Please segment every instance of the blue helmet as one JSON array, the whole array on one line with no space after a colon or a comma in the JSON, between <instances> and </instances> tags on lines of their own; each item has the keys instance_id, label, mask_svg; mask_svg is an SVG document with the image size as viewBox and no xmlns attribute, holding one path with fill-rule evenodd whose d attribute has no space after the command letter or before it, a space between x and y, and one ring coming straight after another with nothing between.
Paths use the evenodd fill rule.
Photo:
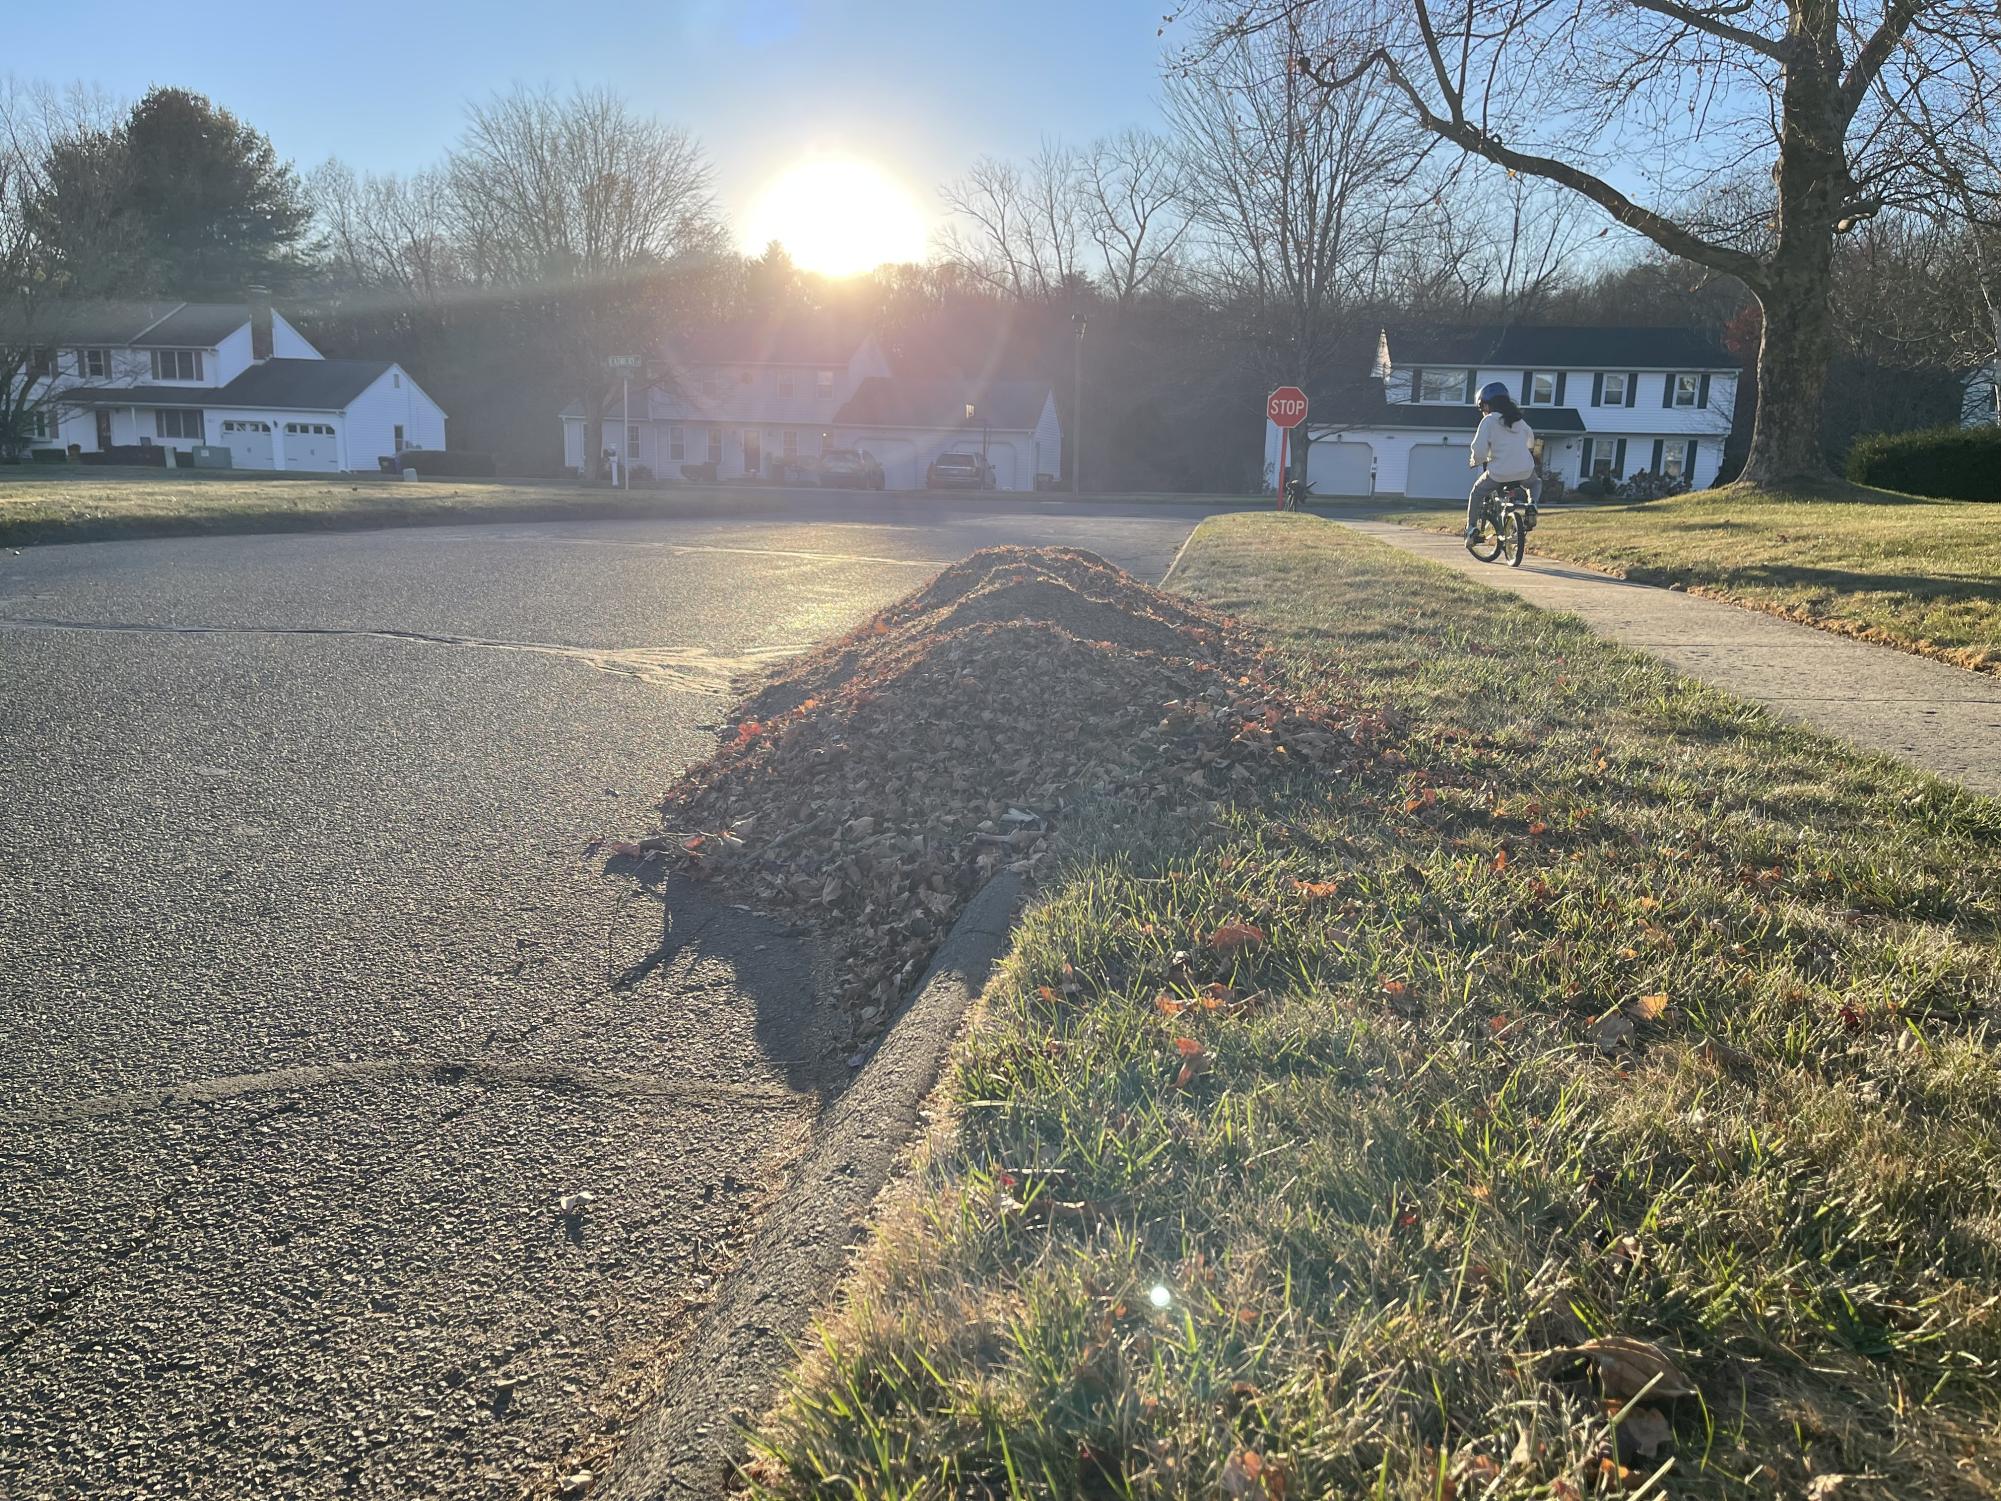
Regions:
<instances>
[{"instance_id":1,"label":"blue helmet","mask_svg":"<svg viewBox=\"0 0 2001 1501\"><path fill-rule=\"evenodd\" d=\"M1511 394L1506 384L1495 380L1483 386L1478 393L1478 400L1482 403L1493 403L1499 400L1510 398Z\"/></svg>"}]
</instances>

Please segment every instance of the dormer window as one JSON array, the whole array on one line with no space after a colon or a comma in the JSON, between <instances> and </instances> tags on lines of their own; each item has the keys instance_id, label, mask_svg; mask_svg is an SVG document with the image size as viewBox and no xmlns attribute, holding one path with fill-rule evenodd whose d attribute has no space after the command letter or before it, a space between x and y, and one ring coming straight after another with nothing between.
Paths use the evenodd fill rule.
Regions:
<instances>
[{"instance_id":1,"label":"dormer window","mask_svg":"<svg viewBox=\"0 0 2001 1501\"><path fill-rule=\"evenodd\" d=\"M826 369L816 371L816 394L822 398L831 397L834 387L834 371Z\"/></svg>"},{"instance_id":2,"label":"dormer window","mask_svg":"<svg viewBox=\"0 0 2001 1501\"><path fill-rule=\"evenodd\" d=\"M1538 406L1547 406L1554 405L1558 402L1557 379L1554 373L1536 372L1531 374L1528 386L1527 400L1529 405Z\"/></svg>"},{"instance_id":3,"label":"dormer window","mask_svg":"<svg viewBox=\"0 0 2001 1501\"><path fill-rule=\"evenodd\" d=\"M1601 378L1602 384L1599 405L1612 406L1627 406L1628 391L1627 386L1629 376L1624 372L1615 373L1607 372Z\"/></svg>"},{"instance_id":4,"label":"dormer window","mask_svg":"<svg viewBox=\"0 0 2001 1501\"><path fill-rule=\"evenodd\" d=\"M110 375L110 356L108 348L88 348L77 350L77 363L79 376L85 379L103 379Z\"/></svg>"},{"instance_id":5,"label":"dormer window","mask_svg":"<svg viewBox=\"0 0 2001 1501\"><path fill-rule=\"evenodd\" d=\"M1446 403L1465 404L1468 399L1469 372L1465 369L1438 369L1426 368L1420 372L1418 400L1423 403Z\"/></svg>"},{"instance_id":6,"label":"dormer window","mask_svg":"<svg viewBox=\"0 0 2001 1501\"><path fill-rule=\"evenodd\" d=\"M201 351L192 349L157 349L152 351L152 376L155 381L200 381L203 377Z\"/></svg>"}]
</instances>

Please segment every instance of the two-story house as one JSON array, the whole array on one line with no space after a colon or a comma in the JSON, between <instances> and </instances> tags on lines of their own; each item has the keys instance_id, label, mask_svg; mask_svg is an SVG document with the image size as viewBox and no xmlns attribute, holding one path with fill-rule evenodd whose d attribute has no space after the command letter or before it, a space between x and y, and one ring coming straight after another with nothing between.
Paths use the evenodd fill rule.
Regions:
<instances>
[{"instance_id":1,"label":"two-story house","mask_svg":"<svg viewBox=\"0 0 2001 1501\"><path fill-rule=\"evenodd\" d=\"M1470 487L1469 446L1479 419L1475 393L1493 380L1508 386L1536 435L1542 469L1573 486L1588 478L1622 479L1642 471L1685 478L1693 489L1715 482L1734 420L1740 367L1712 342L1687 329L1650 327L1526 327L1384 331L1375 370L1366 380L1309 391L1308 476L1316 494L1333 497L1379 494L1426 498L1463 498ZM1276 472L1277 432L1267 426L1266 473Z\"/></svg>"},{"instance_id":2,"label":"two-story house","mask_svg":"<svg viewBox=\"0 0 2001 1501\"><path fill-rule=\"evenodd\" d=\"M41 309L31 332L30 378L41 386L33 417L35 445L106 454L121 449L165 448L183 453L197 446L228 450L232 467L268 471L376 471L379 459L409 448L444 448L446 414L397 363L385 361L327 359L266 301L217 304L161 301L76 302Z\"/></svg>"},{"instance_id":3,"label":"two-story house","mask_svg":"<svg viewBox=\"0 0 2001 1501\"><path fill-rule=\"evenodd\" d=\"M847 333L825 322L742 322L675 337L648 358L646 373L610 390L602 408L602 445L609 454L662 478L681 480L687 471L747 482L809 476L823 451L859 449L882 465L885 489L921 489L930 463L945 452L984 453L998 490L1033 490L1038 476L1060 473L1061 435L1051 388L1040 381L897 377L874 336ZM586 468L584 408L575 402L561 413L566 465L577 472Z\"/></svg>"}]
</instances>

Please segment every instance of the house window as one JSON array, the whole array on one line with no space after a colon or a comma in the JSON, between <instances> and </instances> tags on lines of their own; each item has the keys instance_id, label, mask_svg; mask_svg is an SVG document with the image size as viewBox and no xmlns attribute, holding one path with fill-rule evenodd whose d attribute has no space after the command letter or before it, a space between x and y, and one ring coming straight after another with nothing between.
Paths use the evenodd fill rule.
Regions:
<instances>
[{"instance_id":1,"label":"house window","mask_svg":"<svg viewBox=\"0 0 2001 1501\"><path fill-rule=\"evenodd\" d=\"M783 453L788 460L796 458L798 450L797 435L796 430L786 429L783 435Z\"/></svg>"},{"instance_id":2,"label":"house window","mask_svg":"<svg viewBox=\"0 0 2001 1501\"><path fill-rule=\"evenodd\" d=\"M270 433L271 425L268 421L239 419L222 421L221 430L224 434L237 433Z\"/></svg>"},{"instance_id":3,"label":"house window","mask_svg":"<svg viewBox=\"0 0 2001 1501\"><path fill-rule=\"evenodd\" d=\"M821 397L829 397L833 394L834 384L834 371L822 369L816 372L816 394Z\"/></svg>"},{"instance_id":4,"label":"house window","mask_svg":"<svg viewBox=\"0 0 2001 1501\"><path fill-rule=\"evenodd\" d=\"M404 426L399 424L393 427L393 451L399 453L405 449L406 444Z\"/></svg>"},{"instance_id":5,"label":"house window","mask_svg":"<svg viewBox=\"0 0 2001 1501\"><path fill-rule=\"evenodd\" d=\"M1529 386L1529 404L1534 405L1554 405L1557 399L1556 392L1556 376L1552 373L1532 373Z\"/></svg>"},{"instance_id":6,"label":"house window","mask_svg":"<svg viewBox=\"0 0 2001 1501\"><path fill-rule=\"evenodd\" d=\"M1678 445L1664 448L1660 472L1667 478L1679 478L1684 474L1686 467L1686 450Z\"/></svg>"},{"instance_id":7,"label":"house window","mask_svg":"<svg viewBox=\"0 0 2001 1501\"><path fill-rule=\"evenodd\" d=\"M29 430L33 438L46 440L53 436L50 414L46 408L36 408L29 417Z\"/></svg>"},{"instance_id":8,"label":"house window","mask_svg":"<svg viewBox=\"0 0 2001 1501\"><path fill-rule=\"evenodd\" d=\"M682 462L685 458L685 440L683 427L677 426L670 426L668 435L669 439L669 459L673 462Z\"/></svg>"},{"instance_id":9,"label":"house window","mask_svg":"<svg viewBox=\"0 0 2001 1501\"><path fill-rule=\"evenodd\" d=\"M1468 372L1463 369L1425 369L1421 373L1418 401L1429 403L1465 403Z\"/></svg>"},{"instance_id":10,"label":"house window","mask_svg":"<svg viewBox=\"0 0 2001 1501\"><path fill-rule=\"evenodd\" d=\"M1582 443L1583 459L1582 469L1584 477L1619 478L1618 455L1620 440L1612 438L1585 438Z\"/></svg>"},{"instance_id":11,"label":"house window","mask_svg":"<svg viewBox=\"0 0 2001 1501\"><path fill-rule=\"evenodd\" d=\"M334 430L330 425L315 423L302 423L294 422L285 424L285 433L295 435L318 436L332 436ZM268 430L268 424L255 424L259 430ZM226 423L224 426L227 431L230 425Z\"/></svg>"},{"instance_id":12,"label":"house window","mask_svg":"<svg viewBox=\"0 0 2001 1501\"><path fill-rule=\"evenodd\" d=\"M627 454L632 455L637 455L641 445L641 430L639 425L627 425L626 434Z\"/></svg>"},{"instance_id":13,"label":"house window","mask_svg":"<svg viewBox=\"0 0 2001 1501\"><path fill-rule=\"evenodd\" d=\"M204 436L204 425L203 414L200 410L156 409L156 432L159 437L201 440Z\"/></svg>"},{"instance_id":14,"label":"house window","mask_svg":"<svg viewBox=\"0 0 2001 1501\"><path fill-rule=\"evenodd\" d=\"M152 371L154 380L198 381L203 378L201 351L190 349L161 349L152 351Z\"/></svg>"},{"instance_id":15,"label":"house window","mask_svg":"<svg viewBox=\"0 0 2001 1501\"><path fill-rule=\"evenodd\" d=\"M1678 374L1672 377L1674 385L1672 402L1676 408L1693 408L1699 404L1701 380L1700 376L1691 374Z\"/></svg>"},{"instance_id":16,"label":"house window","mask_svg":"<svg viewBox=\"0 0 2001 1501\"><path fill-rule=\"evenodd\" d=\"M401 377L400 373L392 372L392 380L393 388L397 389L401 389Z\"/></svg>"},{"instance_id":17,"label":"house window","mask_svg":"<svg viewBox=\"0 0 2001 1501\"><path fill-rule=\"evenodd\" d=\"M721 429L711 426L707 431L707 464L721 464L723 453L723 443Z\"/></svg>"},{"instance_id":18,"label":"house window","mask_svg":"<svg viewBox=\"0 0 2001 1501\"><path fill-rule=\"evenodd\" d=\"M1627 385L1629 377L1626 373L1605 373L1601 378L1602 383L1600 405L1615 406L1622 406L1627 404Z\"/></svg>"},{"instance_id":19,"label":"house window","mask_svg":"<svg viewBox=\"0 0 2001 1501\"><path fill-rule=\"evenodd\" d=\"M782 397L791 397L794 393L794 376L789 370L778 373L777 380L778 395Z\"/></svg>"},{"instance_id":20,"label":"house window","mask_svg":"<svg viewBox=\"0 0 2001 1501\"><path fill-rule=\"evenodd\" d=\"M55 351L45 347L37 347L30 350L28 360L28 377L32 379L53 375L55 369Z\"/></svg>"},{"instance_id":21,"label":"house window","mask_svg":"<svg viewBox=\"0 0 2001 1501\"><path fill-rule=\"evenodd\" d=\"M77 364L79 376L86 379L106 379L110 373L110 357L108 349L95 348L93 349L78 349L77 354Z\"/></svg>"}]
</instances>

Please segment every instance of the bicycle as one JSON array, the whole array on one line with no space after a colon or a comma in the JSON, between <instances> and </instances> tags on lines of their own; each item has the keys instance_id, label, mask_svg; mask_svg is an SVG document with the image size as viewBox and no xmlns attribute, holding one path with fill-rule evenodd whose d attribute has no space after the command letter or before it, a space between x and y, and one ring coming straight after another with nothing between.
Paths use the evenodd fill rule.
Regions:
<instances>
[{"instance_id":1,"label":"bicycle","mask_svg":"<svg viewBox=\"0 0 2001 1501\"><path fill-rule=\"evenodd\" d=\"M1281 491L1277 509L1282 511L1287 510L1297 511L1302 509L1306 500L1313 495L1313 488L1310 482L1296 478L1292 478L1287 480Z\"/></svg>"},{"instance_id":2,"label":"bicycle","mask_svg":"<svg viewBox=\"0 0 2001 1501\"><path fill-rule=\"evenodd\" d=\"M1467 551L1480 561L1493 563L1506 554L1511 567L1520 567L1525 551L1527 534L1536 525L1537 509L1524 483L1517 481L1504 482L1484 499L1472 533L1466 540Z\"/></svg>"}]
</instances>

